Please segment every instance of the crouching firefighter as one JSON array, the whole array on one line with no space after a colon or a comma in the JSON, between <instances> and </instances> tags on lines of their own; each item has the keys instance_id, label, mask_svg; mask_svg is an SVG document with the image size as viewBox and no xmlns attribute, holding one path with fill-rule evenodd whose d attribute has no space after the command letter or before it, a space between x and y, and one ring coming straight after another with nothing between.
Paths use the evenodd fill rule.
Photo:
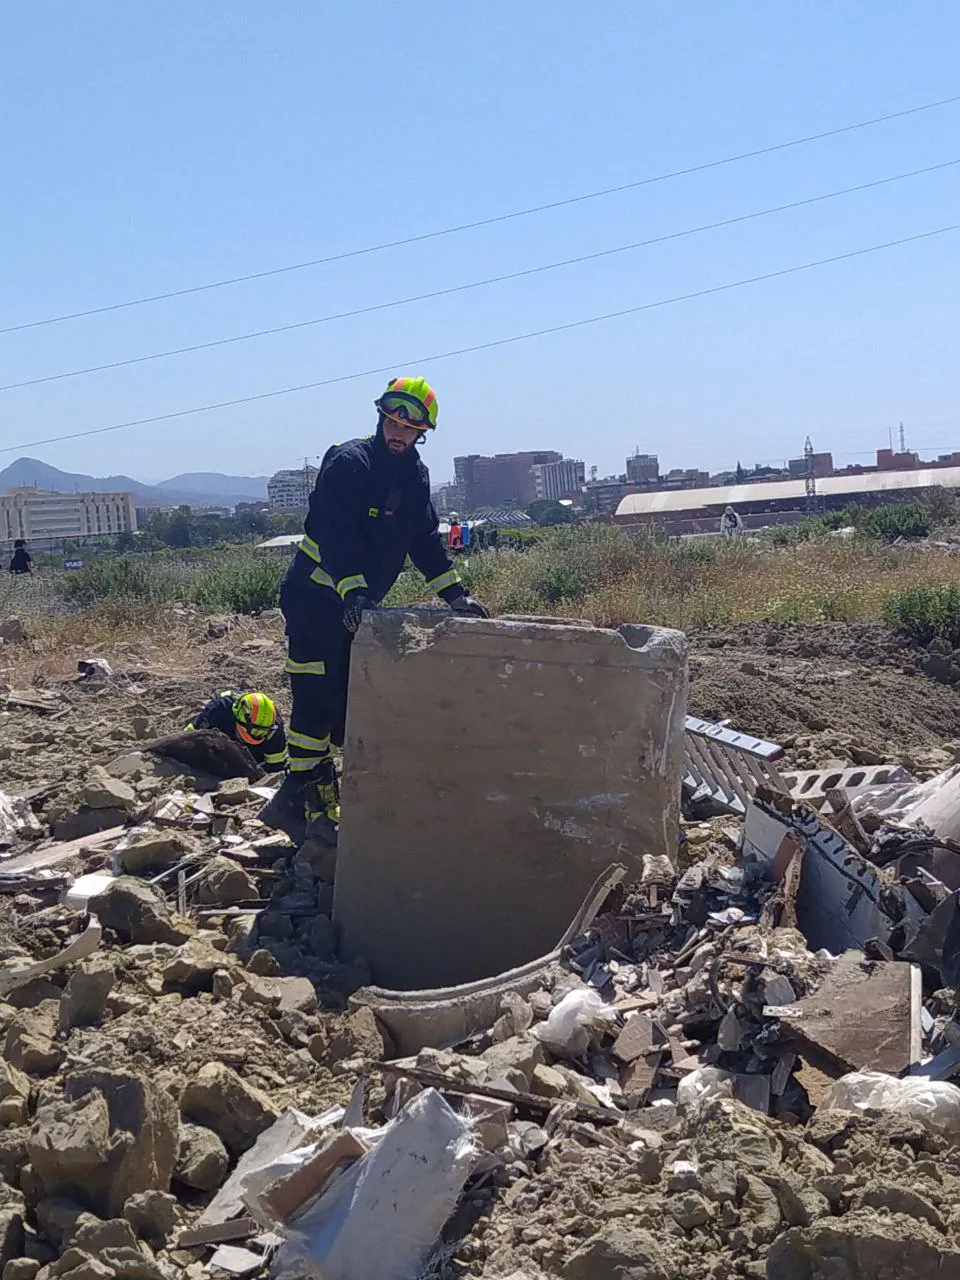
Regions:
<instances>
[{"instance_id":1,"label":"crouching firefighter","mask_svg":"<svg viewBox=\"0 0 960 1280\"><path fill-rule=\"evenodd\" d=\"M416 448L437 425L437 395L422 377L393 378L376 404L378 419L376 434L331 447L323 458L305 522L305 536L283 580L280 596L287 634L287 670L292 689L288 773L277 794L260 813L262 822L285 831L296 844L308 837L336 844L340 814L338 783L332 749L343 745L350 649L364 610L376 608L391 589L409 557L427 580L427 586L459 614L488 617L487 609L468 595L443 545L430 495L429 474Z\"/></svg>"},{"instance_id":2,"label":"crouching firefighter","mask_svg":"<svg viewBox=\"0 0 960 1280\"><path fill-rule=\"evenodd\" d=\"M263 692L225 690L207 701L187 726L186 731L213 727L232 740L240 742L266 772L278 772L287 765L287 746L283 720L273 700Z\"/></svg>"}]
</instances>

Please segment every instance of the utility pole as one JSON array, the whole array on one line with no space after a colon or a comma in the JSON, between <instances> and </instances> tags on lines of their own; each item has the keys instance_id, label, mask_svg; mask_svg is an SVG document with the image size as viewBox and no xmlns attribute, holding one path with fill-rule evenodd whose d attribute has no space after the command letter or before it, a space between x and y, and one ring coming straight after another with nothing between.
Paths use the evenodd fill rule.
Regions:
<instances>
[{"instance_id":1,"label":"utility pole","mask_svg":"<svg viewBox=\"0 0 960 1280\"><path fill-rule=\"evenodd\" d=\"M806 462L805 485L805 502L806 510L809 515L817 515L819 508L814 467L814 452L810 436L805 439L804 456Z\"/></svg>"},{"instance_id":2,"label":"utility pole","mask_svg":"<svg viewBox=\"0 0 960 1280\"><path fill-rule=\"evenodd\" d=\"M899 450L901 454L906 453L905 431L902 419L899 424Z\"/></svg>"}]
</instances>

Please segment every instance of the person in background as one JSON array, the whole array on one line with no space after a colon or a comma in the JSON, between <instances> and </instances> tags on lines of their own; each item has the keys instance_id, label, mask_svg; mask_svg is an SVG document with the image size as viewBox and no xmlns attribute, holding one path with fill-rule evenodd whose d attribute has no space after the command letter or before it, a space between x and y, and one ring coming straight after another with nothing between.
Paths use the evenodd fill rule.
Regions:
<instances>
[{"instance_id":1,"label":"person in background","mask_svg":"<svg viewBox=\"0 0 960 1280\"><path fill-rule=\"evenodd\" d=\"M499 532L496 526L490 526L487 533L487 546L491 549L496 549L499 542Z\"/></svg>"},{"instance_id":2,"label":"person in background","mask_svg":"<svg viewBox=\"0 0 960 1280\"><path fill-rule=\"evenodd\" d=\"M461 543L463 551L467 552L470 547L472 539L471 529L468 522L464 520L461 525Z\"/></svg>"},{"instance_id":3,"label":"person in background","mask_svg":"<svg viewBox=\"0 0 960 1280\"><path fill-rule=\"evenodd\" d=\"M216 729L232 740L237 741L249 751L255 762L267 772L279 772L287 766L288 756L284 724L273 700L263 692L225 690L207 701L186 727L188 731L210 728Z\"/></svg>"},{"instance_id":4,"label":"person in background","mask_svg":"<svg viewBox=\"0 0 960 1280\"><path fill-rule=\"evenodd\" d=\"M744 528L742 519L732 506L727 506L721 518L720 525L720 532L723 537L737 538L743 536Z\"/></svg>"},{"instance_id":5,"label":"person in background","mask_svg":"<svg viewBox=\"0 0 960 1280\"><path fill-rule=\"evenodd\" d=\"M32 557L27 549L25 539L16 539L14 543L14 551L9 564L9 573L14 574L32 574Z\"/></svg>"},{"instance_id":6,"label":"person in background","mask_svg":"<svg viewBox=\"0 0 960 1280\"><path fill-rule=\"evenodd\" d=\"M456 513L451 513L450 520L450 525L448 535L448 550L454 554L462 550L463 546L462 526Z\"/></svg>"}]
</instances>

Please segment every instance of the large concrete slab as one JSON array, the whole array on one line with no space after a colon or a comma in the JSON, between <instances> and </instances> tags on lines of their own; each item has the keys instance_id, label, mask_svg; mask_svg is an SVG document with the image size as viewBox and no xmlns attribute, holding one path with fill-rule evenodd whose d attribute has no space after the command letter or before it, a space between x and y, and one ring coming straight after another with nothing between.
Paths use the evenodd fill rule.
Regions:
<instances>
[{"instance_id":1,"label":"large concrete slab","mask_svg":"<svg viewBox=\"0 0 960 1280\"><path fill-rule=\"evenodd\" d=\"M343 955L368 957L377 983L403 989L470 982L528 962L554 947L597 875L615 861L638 873L643 854L675 856L687 684L686 643L682 633L642 626L606 630L566 619L461 619L444 610L381 610L366 615L353 647L344 765L343 807L334 908Z\"/></svg>"}]
</instances>

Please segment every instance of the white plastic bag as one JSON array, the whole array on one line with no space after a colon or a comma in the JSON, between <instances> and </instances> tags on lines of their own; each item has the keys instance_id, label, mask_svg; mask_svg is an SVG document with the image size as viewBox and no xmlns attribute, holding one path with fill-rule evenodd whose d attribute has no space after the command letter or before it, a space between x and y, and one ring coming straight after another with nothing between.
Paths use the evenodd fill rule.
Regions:
<instances>
[{"instance_id":1,"label":"white plastic bag","mask_svg":"<svg viewBox=\"0 0 960 1280\"><path fill-rule=\"evenodd\" d=\"M604 1002L596 990L585 987L573 990L563 997L552 1010L546 1021L534 1030L534 1034L555 1054L574 1058L583 1056L589 1046L591 1029L616 1020L616 1012Z\"/></svg>"},{"instance_id":2,"label":"white plastic bag","mask_svg":"<svg viewBox=\"0 0 960 1280\"><path fill-rule=\"evenodd\" d=\"M920 1120L941 1133L960 1138L960 1088L946 1082L929 1080L922 1077L897 1078L878 1072L863 1071L847 1074L832 1084L827 1090L818 1106L817 1111L891 1111Z\"/></svg>"},{"instance_id":3,"label":"white plastic bag","mask_svg":"<svg viewBox=\"0 0 960 1280\"><path fill-rule=\"evenodd\" d=\"M677 1106L682 1111L696 1111L706 1103L719 1098L731 1098L733 1094L732 1083L733 1077L732 1073L710 1066L703 1066L694 1070L682 1078L677 1087Z\"/></svg>"}]
</instances>

